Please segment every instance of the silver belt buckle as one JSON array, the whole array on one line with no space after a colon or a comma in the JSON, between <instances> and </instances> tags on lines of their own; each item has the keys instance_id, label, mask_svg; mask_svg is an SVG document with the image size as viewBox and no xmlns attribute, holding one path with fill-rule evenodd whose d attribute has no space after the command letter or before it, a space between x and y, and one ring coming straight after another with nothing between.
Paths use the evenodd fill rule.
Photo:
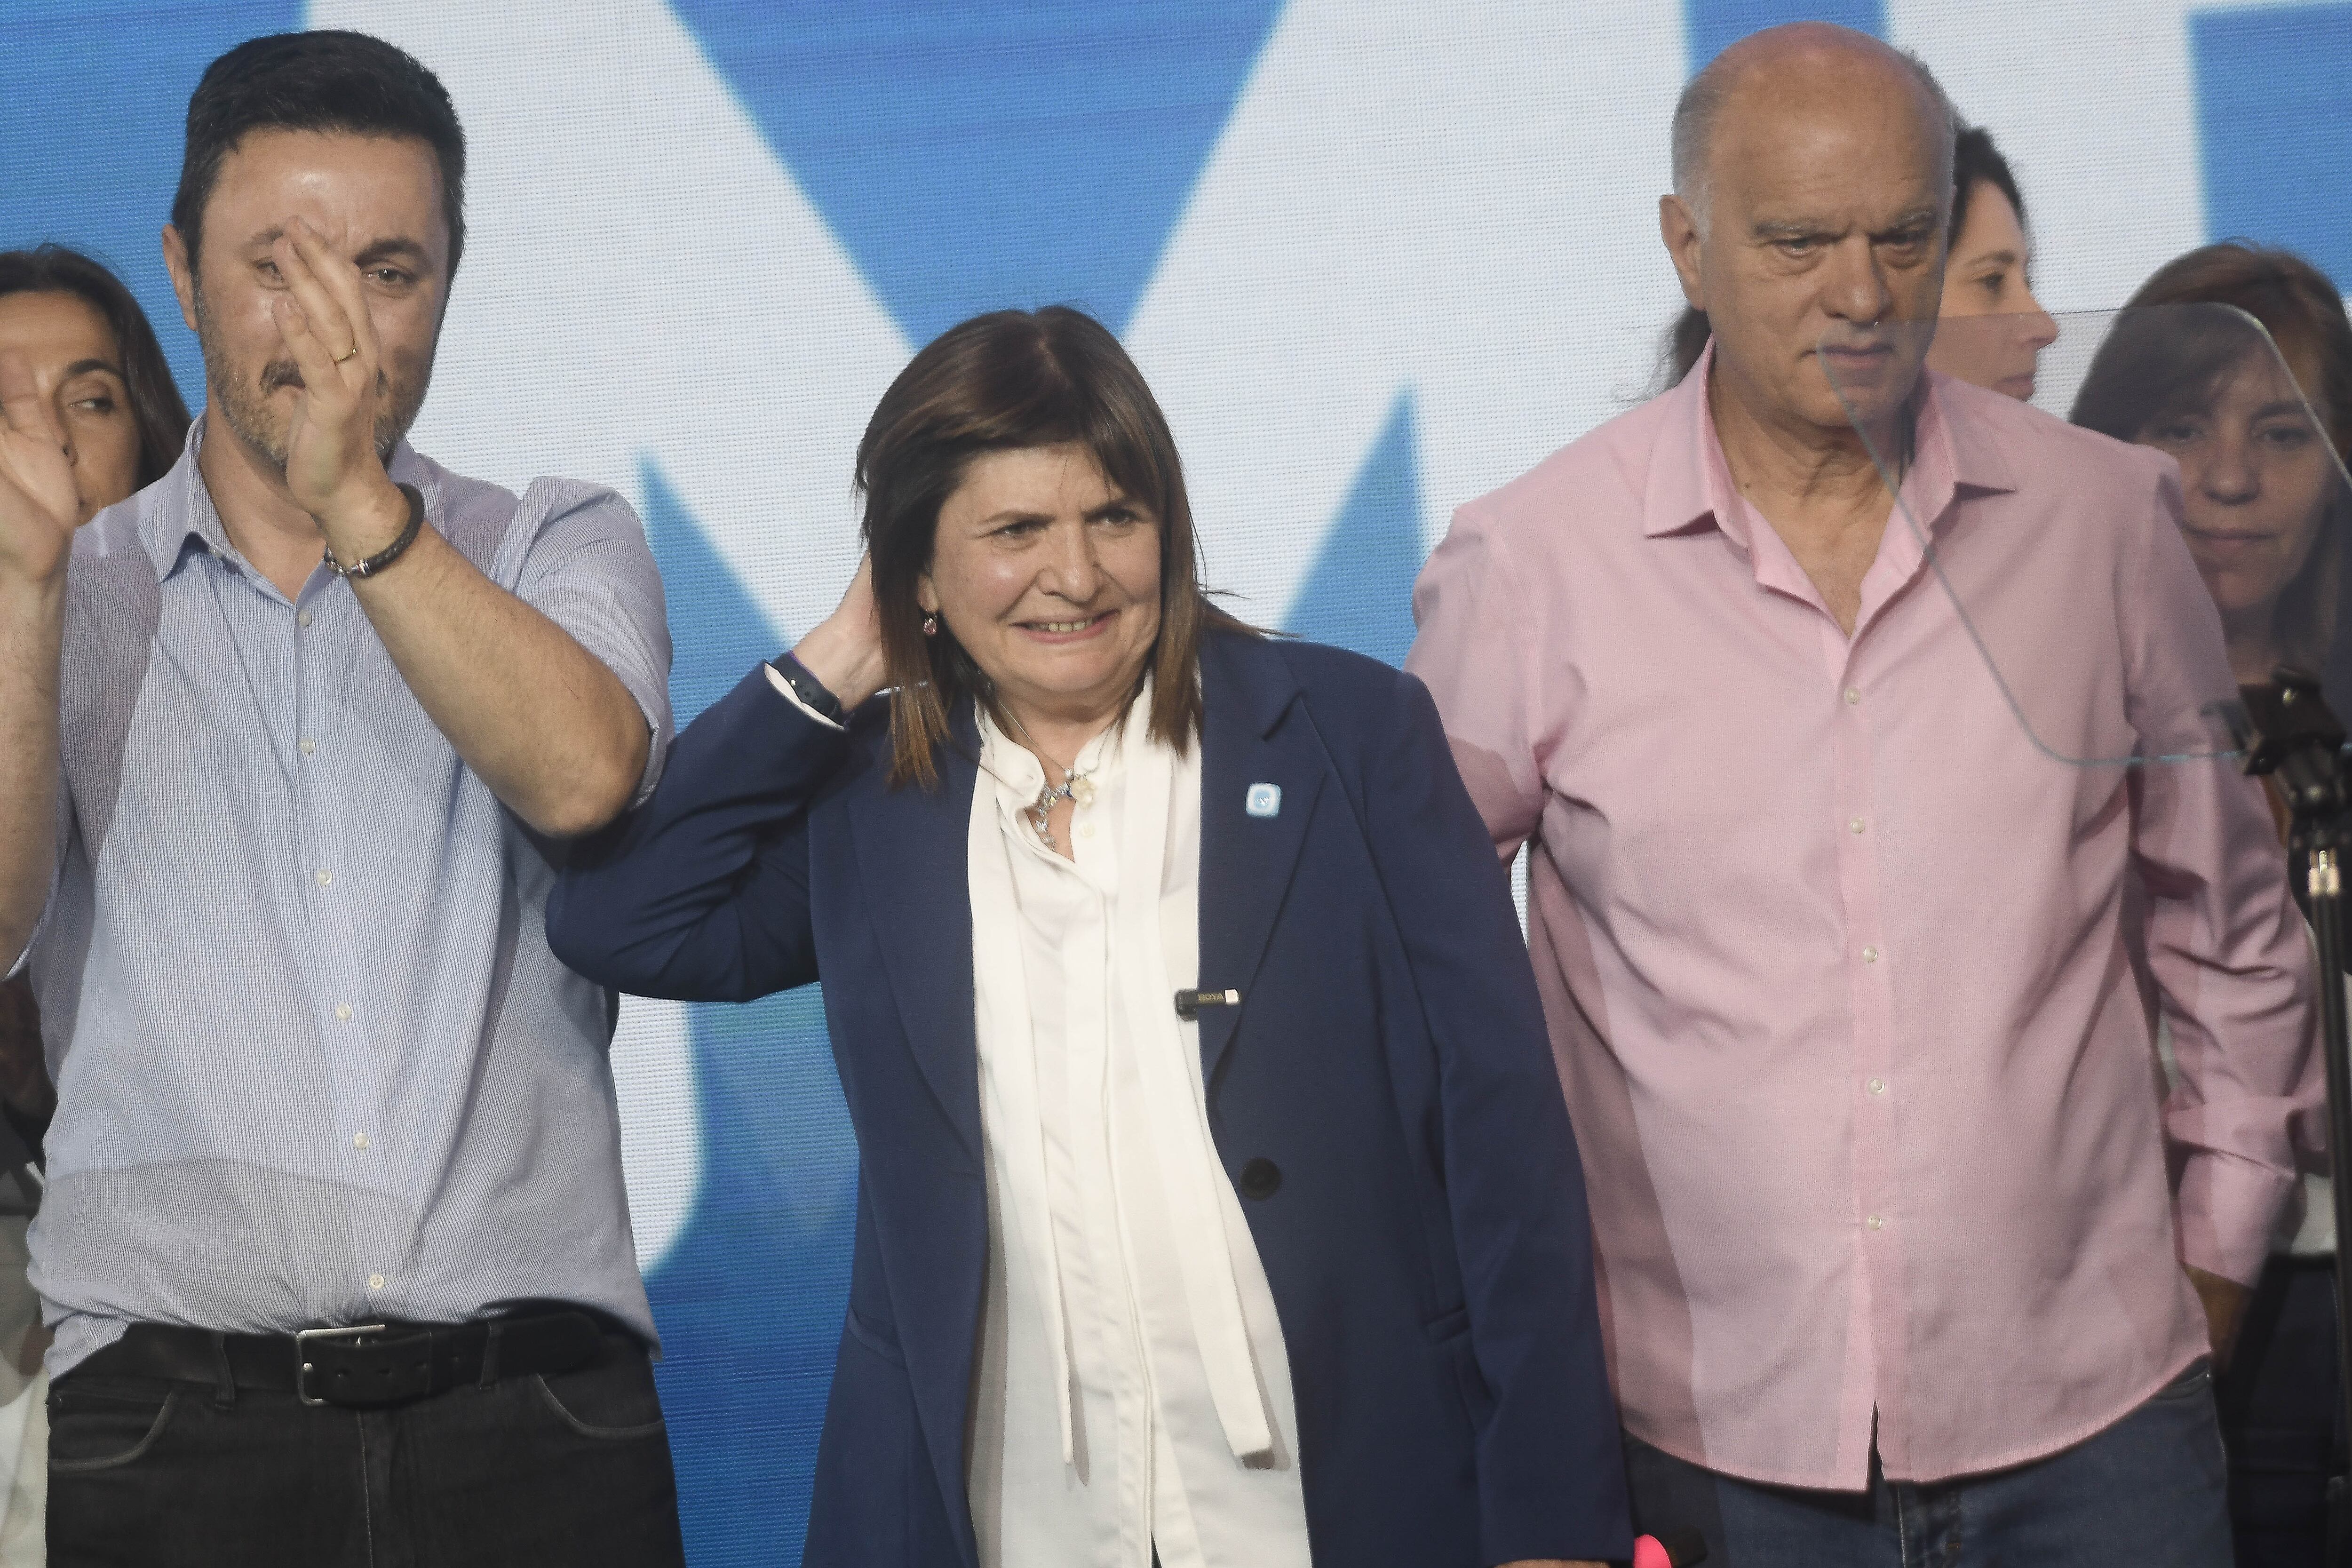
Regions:
<instances>
[{"instance_id":1,"label":"silver belt buckle","mask_svg":"<svg viewBox=\"0 0 2352 1568\"><path fill-rule=\"evenodd\" d=\"M298 1365L296 1391L299 1399L305 1406L322 1407L330 1401L311 1396L307 1382L314 1368L308 1357L309 1342L315 1340L340 1339L357 1339L385 1332L385 1325L382 1323L337 1328L320 1328L299 1331L293 1335Z\"/></svg>"}]
</instances>

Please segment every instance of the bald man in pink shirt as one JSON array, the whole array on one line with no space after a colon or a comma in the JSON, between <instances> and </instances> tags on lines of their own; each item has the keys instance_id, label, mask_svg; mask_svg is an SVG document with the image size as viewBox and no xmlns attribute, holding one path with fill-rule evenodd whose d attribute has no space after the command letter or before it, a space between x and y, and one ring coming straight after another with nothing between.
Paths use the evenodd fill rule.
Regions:
<instances>
[{"instance_id":1,"label":"bald man in pink shirt","mask_svg":"<svg viewBox=\"0 0 2352 1568\"><path fill-rule=\"evenodd\" d=\"M1500 855L1530 844L1529 940L1588 1174L1613 1377L1622 1409L1638 1529L1698 1528L1716 1568L2070 1563L2227 1568L2231 1552L2208 1361L2227 1342L2294 1178L2287 1124L2319 1102L2310 956L2260 787L2223 763L2070 768L2035 746L1953 603L2032 647L2041 741L2082 759L2165 751L2161 730L2231 687L2218 621L2180 538L2174 465L1921 368L1925 337L1884 327L1936 315L1949 180L1951 110L1922 67L1864 36L1810 23L1753 36L1694 79L1675 117L1675 187L1661 223L1686 295L1713 319L1717 340L1687 380L1459 512L1415 590L1420 637L1407 666L1429 684ZM1839 374L1884 451L1906 452L1900 493L1937 546L1948 593L1829 381ZM2150 998L2170 1020L2182 1084L2159 1104Z\"/></svg>"}]
</instances>

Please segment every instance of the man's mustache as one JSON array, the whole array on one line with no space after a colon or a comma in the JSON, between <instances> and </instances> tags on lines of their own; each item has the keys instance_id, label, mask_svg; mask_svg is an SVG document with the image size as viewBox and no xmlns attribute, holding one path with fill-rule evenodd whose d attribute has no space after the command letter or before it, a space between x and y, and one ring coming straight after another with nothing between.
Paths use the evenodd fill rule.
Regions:
<instances>
[{"instance_id":1,"label":"man's mustache","mask_svg":"<svg viewBox=\"0 0 2352 1568\"><path fill-rule=\"evenodd\" d=\"M260 387L265 396L285 386L307 390L307 385L296 363L289 358L270 363L264 370L260 378ZM379 366L376 390L379 395L387 395L390 391L389 378L384 369Z\"/></svg>"}]
</instances>

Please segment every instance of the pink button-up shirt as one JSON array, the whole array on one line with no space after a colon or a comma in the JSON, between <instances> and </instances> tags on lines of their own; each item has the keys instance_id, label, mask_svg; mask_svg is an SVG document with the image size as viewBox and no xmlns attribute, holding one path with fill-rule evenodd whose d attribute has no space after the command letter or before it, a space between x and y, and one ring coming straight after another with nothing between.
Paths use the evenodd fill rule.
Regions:
<instances>
[{"instance_id":1,"label":"pink button-up shirt","mask_svg":"<svg viewBox=\"0 0 2352 1568\"><path fill-rule=\"evenodd\" d=\"M1707 361L1684 383L1462 510L1418 583L1412 669L1435 693L1465 777L1503 856L1530 838L1529 939L1588 1176L1613 1379L1631 1431L1706 1468L1773 1484L1863 1489L1874 1440L1890 1478L1928 1480L2016 1464L2077 1442L2122 1416L2205 1352L2203 1316L2179 1260L2251 1282L2294 1178L2287 1124L2324 1092L2308 1030L2313 966L2260 787L2225 764L2068 767L2033 747L1901 514L1889 519L1850 640L1778 534L1734 489L1706 406ZM1975 619L2031 651L2042 737L2068 757L2126 757L2206 693L2231 690L2219 624L2176 527L2181 502L2173 462L1935 375L1903 492ZM2170 1016L2181 1085L2161 1106L2150 999ZM2186 1163L2168 1184L2166 1133Z\"/></svg>"}]
</instances>

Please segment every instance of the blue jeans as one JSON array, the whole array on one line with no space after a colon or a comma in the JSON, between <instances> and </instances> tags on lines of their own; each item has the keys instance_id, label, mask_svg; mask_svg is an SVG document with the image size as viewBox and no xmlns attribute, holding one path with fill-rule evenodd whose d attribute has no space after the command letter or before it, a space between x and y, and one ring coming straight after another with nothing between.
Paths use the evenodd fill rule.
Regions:
<instances>
[{"instance_id":1,"label":"blue jeans","mask_svg":"<svg viewBox=\"0 0 2352 1568\"><path fill-rule=\"evenodd\" d=\"M1736 1479L1679 1459L1628 1435L1625 1450L1636 1531L1697 1529L1708 1542L1705 1568L2231 1568L2226 1468L2209 1368L2202 1363L2104 1431L2060 1453L2011 1469L1927 1485L1885 1480L1874 1459L1868 1491L1851 1493L1772 1487Z\"/></svg>"}]
</instances>

